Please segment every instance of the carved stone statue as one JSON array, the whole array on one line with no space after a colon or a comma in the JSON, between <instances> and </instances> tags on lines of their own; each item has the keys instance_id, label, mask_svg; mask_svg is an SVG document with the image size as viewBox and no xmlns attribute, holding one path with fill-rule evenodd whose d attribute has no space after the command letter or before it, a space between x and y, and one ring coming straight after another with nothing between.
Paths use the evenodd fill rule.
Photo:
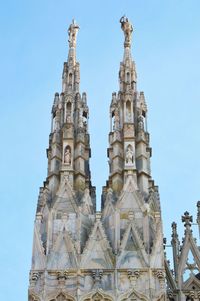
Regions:
<instances>
[{"instance_id":1,"label":"carved stone statue","mask_svg":"<svg viewBox=\"0 0 200 301\"><path fill-rule=\"evenodd\" d=\"M71 163L71 152L69 147L67 147L65 148L64 159L64 163L66 163L68 165L72 164Z\"/></svg>"},{"instance_id":2,"label":"carved stone statue","mask_svg":"<svg viewBox=\"0 0 200 301\"><path fill-rule=\"evenodd\" d=\"M123 16L124 17L121 17L120 21L122 30L123 30L125 37L125 41L124 45L126 46L130 46L131 40L131 35L133 31L133 27L131 23L129 21L127 17Z\"/></svg>"},{"instance_id":3,"label":"carved stone statue","mask_svg":"<svg viewBox=\"0 0 200 301\"><path fill-rule=\"evenodd\" d=\"M132 146L130 145L128 145L126 152L126 164L133 164L134 154L133 149L132 151Z\"/></svg>"},{"instance_id":4,"label":"carved stone statue","mask_svg":"<svg viewBox=\"0 0 200 301\"><path fill-rule=\"evenodd\" d=\"M114 117L114 130L118 130L120 127L120 119L118 110L115 110Z\"/></svg>"},{"instance_id":5,"label":"carved stone statue","mask_svg":"<svg viewBox=\"0 0 200 301\"><path fill-rule=\"evenodd\" d=\"M138 120L138 131L144 131L144 123L143 116L141 115L139 115Z\"/></svg>"},{"instance_id":6,"label":"carved stone statue","mask_svg":"<svg viewBox=\"0 0 200 301\"><path fill-rule=\"evenodd\" d=\"M71 47L75 47L76 45L76 38L79 27L75 22L75 20L73 20L71 25L69 27L68 32L69 37L68 39L70 49Z\"/></svg>"}]
</instances>

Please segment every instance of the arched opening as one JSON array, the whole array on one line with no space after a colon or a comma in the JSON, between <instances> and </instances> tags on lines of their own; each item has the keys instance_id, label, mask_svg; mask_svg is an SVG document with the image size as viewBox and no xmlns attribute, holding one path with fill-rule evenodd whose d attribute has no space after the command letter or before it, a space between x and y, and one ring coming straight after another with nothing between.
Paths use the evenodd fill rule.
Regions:
<instances>
[{"instance_id":1,"label":"arched opening","mask_svg":"<svg viewBox=\"0 0 200 301\"><path fill-rule=\"evenodd\" d=\"M66 119L69 124L71 121L71 116L72 106L71 102L68 101L66 107Z\"/></svg>"},{"instance_id":2,"label":"arched opening","mask_svg":"<svg viewBox=\"0 0 200 301\"><path fill-rule=\"evenodd\" d=\"M83 124L86 128L87 124L88 115L87 111L83 111L83 115L82 116L83 120Z\"/></svg>"},{"instance_id":3,"label":"arched opening","mask_svg":"<svg viewBox=\"0 0 200 301\"><path fill-rule=\"evenodd\" d=\"M58 294L60 295L56 295L58 296L52 299L49 300L51 301L74 301L74 299L65 295L62 293Z\"/></svg>"},{"instance_id":4,"label":"arched opening","mask_svg":"<svg viewBox=\"0 0 200 301\"><path fill-rule=\"evenodd\" d=\"M126 77L126 81L129 85L130 81L130 74L131 73L127 72Z\"/></svg>"},{"instance_id":5,"label":"arched opening","mask_svg":"<svg viewBox=\"0 0 200 301\"><path fill-rule=\"evenodd\" d=\"M131 103L129 99L126 103L126 122L132 122L131 106Z\"/></svg>"},{"instance_id":6,"label":"arched opening","mask_svg":"<svg viewBox=\"0 0 200 301\"><path fill-rule=\"evenodd\" d=\"M72 87L72 73L69 73L69 87Z\"/></svg>"},{"instance_id":7,"label":"arched opening","mask_svg":"<svg viewBox=\"0 0 200 301\"><path fill-rule=\"evenodd\" d=\"M97 292L91 295L90 295L83 300L86 301L112 301L112 298L111 297L106 295L107 294L101 293L98 291Z\"/></svg>"}]
</instances>

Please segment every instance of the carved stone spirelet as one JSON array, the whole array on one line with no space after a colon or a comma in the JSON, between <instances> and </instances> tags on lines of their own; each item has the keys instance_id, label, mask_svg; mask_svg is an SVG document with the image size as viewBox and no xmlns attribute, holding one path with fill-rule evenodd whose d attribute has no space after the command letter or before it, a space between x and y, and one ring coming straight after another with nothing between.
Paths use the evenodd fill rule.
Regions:
<instances>
[{"instance_id":1,"label":"carved stone spirelet","mask_svg":"<svg viewBox=\"0 0 200 301\"><path fill-rule=\"evenodd\" d=\"M80 27L76 24L75 20L73 20L71 25L69 26L68 33L69 39L68 37L69 46L70 48L75 47L76 47L76 38L79 28Z\"/></svg>"},{"instance_id":2,"label":"carved stone spirelet","mask_svg":"<svg viewBox=\"0 0 200 301\"><path fill-rule=\"evenodd\" d=\"M120 21L122 30L123 30L125 36L125 40L124 45L126 47L130 47L131 43L131 36L133 31L133 27L131 23L130 22L127 17L123 16L124 17L121 17Z\"/></svg>"}]
</instances>

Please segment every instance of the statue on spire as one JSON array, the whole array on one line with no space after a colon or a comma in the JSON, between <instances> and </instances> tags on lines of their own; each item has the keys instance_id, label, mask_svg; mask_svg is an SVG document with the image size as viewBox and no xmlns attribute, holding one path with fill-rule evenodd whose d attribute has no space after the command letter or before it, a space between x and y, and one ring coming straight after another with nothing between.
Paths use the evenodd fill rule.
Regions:
<instances>
[{"instance_id":1,"label":"statue on spire","mask_svg":"<svg viewBox=\"0 0 200 301\"><path fill-rule=\"evenodd\" d=\"M75 48L76 44L76 39L77 33L79 29L78 23L77 25L74 19L72 20L72 24L70 24L68 31L68 36L69 36L68 40L69 44L69 47L72 48L72 47Z\"/></svg>"},{"instance_id":2,"label":"statue on spire","mask_svg":"<svg viewBox=\"0 0 200 301\"><path fill-rule=\"evenodd\" d=\"M125 15L121 17L120 21L122 30L123 30L125 36L125 40L124 45L126 47L130 47L131 43L131 36L133 31L133 27L131 23L130 23L128 19Z\"/></svg>"}]
</instances>

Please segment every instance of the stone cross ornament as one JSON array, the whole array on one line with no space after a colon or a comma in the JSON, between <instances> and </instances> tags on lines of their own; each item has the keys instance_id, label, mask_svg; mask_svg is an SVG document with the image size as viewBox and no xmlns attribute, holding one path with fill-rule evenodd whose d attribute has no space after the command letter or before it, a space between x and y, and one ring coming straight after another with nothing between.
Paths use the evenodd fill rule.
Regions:
<instances>
[{"instance_id":1,"label":"stone cross ornament","mask_svg":"<svg viewBox=\"0 0 200 301\"><path fill-rule=\"evenodd\" d=\"M122 30L123 30L125 36L124 47L130 47L131 45L131 36L133 31L133 27L132 24L131 24L126 16L122 16L120 20Z\"/></svg>"},{"instance_id":2,"label":"stone cross ornament","mask_svg":"<svg viewBox=\"0 0 200 301\"><path fill-rule=\"evenodd\" d=\"M80 28L74 19L72 21L72 25L71 23L68 29L68 33L69 39L68 37L69 47L72 48L72 47L75 48L76 46L76 39L79 28Z\"/></svg>"}]
</instances>

